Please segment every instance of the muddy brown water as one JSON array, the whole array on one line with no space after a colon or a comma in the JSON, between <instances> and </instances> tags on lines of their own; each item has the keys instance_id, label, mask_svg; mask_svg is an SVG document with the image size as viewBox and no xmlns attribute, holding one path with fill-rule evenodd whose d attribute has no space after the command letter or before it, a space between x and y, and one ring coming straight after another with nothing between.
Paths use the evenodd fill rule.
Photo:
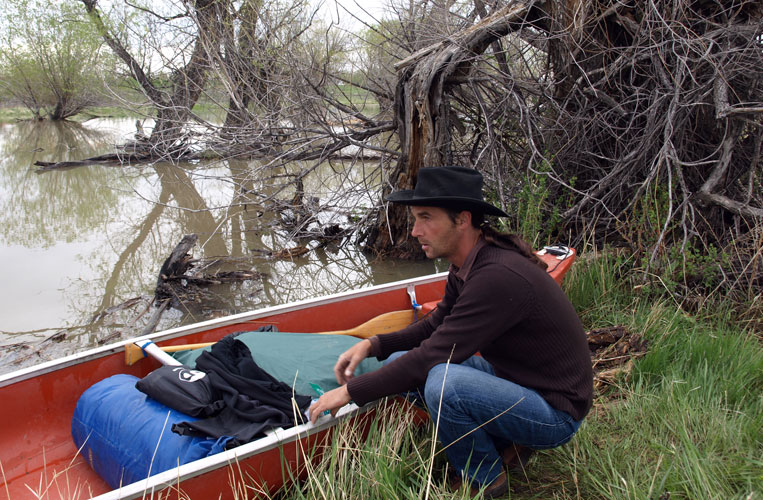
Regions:
<instances>
[{"instance_id":1,"label":"muddy brown water","mask_svg":"<svg viewBox=\"0 0 763 500\"><path fill-rule=\"evenodd\" d=\"M191 253L197 259L223 258L214 269L251 271L258 278L214 286L205 290L204 304L184 311L173 309L163 314L157 330L228 314L419 276L447 269L443 262L376 261L369 258L348 238L323 245L317 239L293 237L297 227L314 234L329 226L346 226L349 220L361 217L377 200L373 178L379 179L377 164L344 164L320 165L304 181L306 201L321 209L314 220L273 207L269 200L280 202L294 197L294 189L281 186L283 171L274 172L255 162L227 161L173 165L95 165L38 173L34 162L77 160L111 152L135 133L134 119L96 119L83 123L19 122L0 126L0 374L26 366L140 334L152 312L151 300L161 265L184 234L197 234L200 240ZM298 246L307 247L308 253L292 259L273 259L269 254ZM293 165L287 169L313 168L313 165ZM292 223L284 230L283 221Z\"/></svg>"}]
</instances>

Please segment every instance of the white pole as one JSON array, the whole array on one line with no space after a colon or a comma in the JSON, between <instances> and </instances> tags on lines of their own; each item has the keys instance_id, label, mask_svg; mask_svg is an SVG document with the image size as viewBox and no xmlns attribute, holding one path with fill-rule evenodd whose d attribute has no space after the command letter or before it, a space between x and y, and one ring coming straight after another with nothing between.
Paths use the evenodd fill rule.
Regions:
<instances>
[{"instance_id":1,"label":"white pole","mask_svg":"<svg viewBox=\"0 0 763 500\"><path fill-rule=\"evenodd\" d=\"M175 366L180 366L183 364L162 350L151 340L136 342L134 343L146 353L164 365Z\"/></svg>"}]
</instances>

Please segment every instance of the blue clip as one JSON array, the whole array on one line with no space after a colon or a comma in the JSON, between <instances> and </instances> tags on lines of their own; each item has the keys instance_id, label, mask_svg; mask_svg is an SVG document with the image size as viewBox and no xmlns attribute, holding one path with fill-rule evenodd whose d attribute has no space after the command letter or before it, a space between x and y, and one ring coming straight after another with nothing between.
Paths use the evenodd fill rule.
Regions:
<instances>
[{"instance_id":1,"label":"blue clip","mask_svg":"<svg viewBox=\"0 0 763 500\"><path fill-rule=\"evenodd\" d=\"M417 321L418 311L422 309L422 305L418 304L417 299L416 301L415 287L411 285L407 287L407 292L410 298L414 314L414 321Z\"/></svg>"}]
</instances>

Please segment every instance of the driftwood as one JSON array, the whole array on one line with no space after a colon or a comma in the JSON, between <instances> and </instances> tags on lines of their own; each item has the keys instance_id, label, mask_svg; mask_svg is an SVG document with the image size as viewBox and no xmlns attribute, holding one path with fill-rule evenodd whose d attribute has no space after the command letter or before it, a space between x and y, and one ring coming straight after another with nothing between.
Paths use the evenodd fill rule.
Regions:
<instances>
[{"instance_id":1,"label":"driftwood","mask_svg":"<svg viewBox=\"0 0 763 500\"><path fill-rule=\"evenodd\" d=\"M233 258L217 257L209 259L194 259L190 253L191 249L197 243L198 237L194 234L184 236L163 264L158 277L155 292L155 300L157 305L161 306L166 303L177 309L185 311L199 308L215 302L216 298L205 289L211 286L248 280L260 280L264 278L265 274L249 270L243 270L212 272L207 272L208 268L218 265L229 260L237 262L241 258Z\"/></svg>"},{"instance_id":2,"label":"driftwood","mask_svg":"<svg viewBox=\"0 0 763 500\"><path fill-rule=\"evenodd\" d=\"M588 342L591 353L594 372L594 387L597 393L601 394L614 385L619 378L629 376L633 366L633 360L643 356L647 351L648 343L640 334L631 332L621 325L606 328L596 329L586 332Z\"/></svg>"},{"instance_id":3,"label":"driftwood","mask_svg":"<svg viewBox=\"0 0 763 500\"><path fill-rule=\"evenodd\" d=\"M163 264L160 270L159 277L157 281L157 289L169 279L175 277L183 276L190 266L191 258L189 252L198 240L198 236L194 234L184 236Z\"/></svg>"},{"instance_id":4,"label":"driftwood","mask_svg":"<svg viewBox=\"0 0 763 500\"><path fill-rule=\"evenodd\" d=\"M157 307L146 325L142 330L140 334L141 336L149 334L153 332L158 324L160 320L162 315L171 301L169 299L165 299L158 303Z\"/></svg>"}]
</instances>

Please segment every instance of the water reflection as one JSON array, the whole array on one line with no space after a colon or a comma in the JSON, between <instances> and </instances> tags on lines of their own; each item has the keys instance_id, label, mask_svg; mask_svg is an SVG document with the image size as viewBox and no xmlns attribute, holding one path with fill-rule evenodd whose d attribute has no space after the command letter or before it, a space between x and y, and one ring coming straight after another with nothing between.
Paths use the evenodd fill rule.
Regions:
<instances>
[{"instance_id":1,"label":"water reflection","mask_svg":"<svg viewBox=\"0 0 763 500\"><path fill-rule=\"evenodd\" d=\"M104 169L79 169L68 172L64 175L34 174L34 161L51 161L62 159L82 158L98 154L103 151L106 134L102 131L89 129L79 124L65 124L44 122L21 122L15 125L4 125L0 142L0 154L3 159L0 180L0 234L4 241L31 248L48 247L59 241L68 240L80 232L94 230L119 201L116 193L103 187L107 176Z\"/></svg>"},{"instance_id":2,"label":"water reflection","mask_svg":"<svg viewBox=\"0 0 763 500\"><path fill-rule=\"evenodd\" d=\"M0 126L0 195L0 265L5 284L0 288L0 344L5 354L0 356L0 372L142 333L153 312L150 302L161 265L184 234L196 233L200 240L192 255L207 262L220 258L210 270L247 270L262 274L264 278L213 286L203 304L164 314L157 329L222 315L426 274L438 270L433 263L371 262L346 238L329 242L319 238L327 228L345 226L349 220L364 216L375 201L373 191L380 178L374 164L295 164L276 169L249 161L219 161L177 165L159 163L139 166L89 166L37 174L33 162L77 160L110 152L133 131L133 120L93 120L83 125L27 122ZM299 245L309 249L306 255L292 259L272 259L270 253Z\"/></svg>"}]
</instances>

